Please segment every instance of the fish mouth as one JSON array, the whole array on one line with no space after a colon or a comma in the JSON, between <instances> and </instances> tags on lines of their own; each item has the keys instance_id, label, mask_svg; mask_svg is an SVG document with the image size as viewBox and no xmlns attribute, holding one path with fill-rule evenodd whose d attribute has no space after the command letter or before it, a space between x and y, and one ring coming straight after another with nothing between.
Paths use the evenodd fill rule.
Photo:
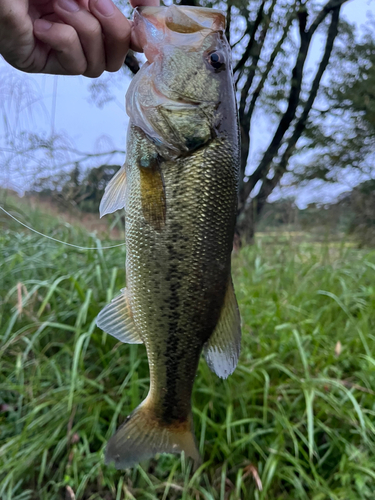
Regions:
<instances>
[{"instance_id":1,"label":"fish mouth","mask_svg":"<svg viewBox=\"0 0 375 500\"><path fill-rule=\"evenodd\" d=\"M158 7L144 6L136 8L134 14L134 31L139 45L143 47L147 62L142 69L142 78L136 77L129 88L130 96L127 100L127 110L135 125L142 129L147 136L158 146L163 156L177 157L188 154L213 138L212 122L214 113L218 106L216 100L210 99L211 95L200 92L185 91L185 86L169 86L169 80L155 78L154 72L162 69L163 58L169 56L168 50L200 51L208 36L218 33L220 37L225 27L225 15L219 10L196 7L172 5L168 7ZM201 50L203 58L209 44ZM135 95L142 96L136 99Z\"/></svg>"},{"instance_id":2,"label":"fish mouth","mask_svg":"<svg viewBox=\"0 0 375 500\"><path fill-rule=\"evenodd\" d=\"M223 32L225 29L225 16L221 10L199 7L170 5L172 6L166 7L143 6L135 8L133 19L136 36L140 46L144 47L144 51L148 60L152 62L158 50L158 45L163 44L168 44L178 46L188 46L192 48L200 46L205 37L209 34L215 32Z\"/></svg>"},{"instance_id":3,"label":"fish mouth","mask_svg":"<svg viewBox=\"0 0 375 500\"><path fill-rule=\"evenodd\" d=\"M139 15L152 22L158 19L158 23L163 22L168 29L176 33L195 33L204 29L208 29L212 31L225 30L225 16L221 10L201 7L189 6L180 6L172 5L168 7L161 6L157 7L145 6L137 7L134 14L135 18Z\"/></svg>"}]
</instances>

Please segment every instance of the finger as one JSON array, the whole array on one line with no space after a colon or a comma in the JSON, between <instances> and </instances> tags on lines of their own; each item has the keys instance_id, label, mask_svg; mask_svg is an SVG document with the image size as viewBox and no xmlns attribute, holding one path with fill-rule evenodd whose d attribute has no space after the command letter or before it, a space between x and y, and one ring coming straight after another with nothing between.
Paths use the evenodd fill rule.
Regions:
<instances>
[{"instance_id":1,"label":"finger","mask_svg":"<svg viewBox=\"0 0 375 500\"><path fill-rule=\"evenodd\" d=\"M131 34L131 24L114 4L111 0L90 0L89 5L90 10L96 17L100 23L104 37L104 46L106 62L105 69L110 72L118 71L124 62L127 53L129 49L130 38Z\"/></svg>"},{"instance_id":2,"label":"finger","mask_svg":"<svg viewBox=\"0 0 375 500\"><path fill-rule=\"evenodd\" d=\"M54 0L54 8L59 17L68 25L74 28L77 33L84 53L87 61L87 67L84 75L90 77L97 77L101 75L105 69L105 55L102 31L99 21L93 15L74 0Z\"/></svg>"},{"instance_id":3,"label":"finger","mask_svg":"<svg viewBox=\"0 0 375 500\"><path fill-rule=\"evenodd\" d=\"M10 0L0 0L0 52L7 61L14 66L23 70L24 66L24 62L32 51L35 44L33 33L33 27L32 22L28 14L27 7L23 2L17 2Z\"/></svg>"},{"instance_id":4,"label":"finger","mask_svg":"<svg viewBox=\"0 0 375 500\"><path fill-rule=\"evenodd\" d=\"M45 53L45 47L39 47L39 53L34 54L36 59L41 57L45 57L45 63L40 71L44 73L67 75L77 75L84 74L87 68L87 62L77 33L74 28L65 24L55 23L42 19L39 19L34 21L34 34L37 39L51 47L49 52Z\"/></svg>"},{"instance_id":5,"label":"finger","mask_svg":"<svg viewBox=\"0 0 375 500\"><path fill-rule=\"evenodd\" d=\"M160 1L158 0L130 0L130 3L133 8L137 7L138 6L158 6L160 5Z\"/></svg>"}]
</instances>

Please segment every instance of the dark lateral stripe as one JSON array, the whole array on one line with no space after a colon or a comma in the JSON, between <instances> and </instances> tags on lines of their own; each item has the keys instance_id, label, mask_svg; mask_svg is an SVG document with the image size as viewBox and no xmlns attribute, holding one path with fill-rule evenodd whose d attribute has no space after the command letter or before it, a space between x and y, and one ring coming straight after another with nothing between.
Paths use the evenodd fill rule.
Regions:
<instances>
[{"instance_id":1,"label":"dark lateral stripe","mask_svg":"<svg viewBox=\"0 0 375 500\"><path fill-rule=\"evenodd\" d=\"M176 279L178 283L183 278L178 273L178 266L176 263L180 260L181 256L173 244L168 245L169 260L170 264L168 270L167 279L170 289L170 316L168 326L168 333L166 347L167 360L166 373L166 391L163 408L163 420L169 423L179 418L178 397L178 388L177 388L179 368L179 356L176 355L169 357L167 353L173 353L177 354L179 341L178 334L178 327L180 316L180 304L179 287L176 288L173 284L172 278ZM174 243L178 242L178 231L176 231L175 236L177 239Z\"/></svg>"}]
</instances>

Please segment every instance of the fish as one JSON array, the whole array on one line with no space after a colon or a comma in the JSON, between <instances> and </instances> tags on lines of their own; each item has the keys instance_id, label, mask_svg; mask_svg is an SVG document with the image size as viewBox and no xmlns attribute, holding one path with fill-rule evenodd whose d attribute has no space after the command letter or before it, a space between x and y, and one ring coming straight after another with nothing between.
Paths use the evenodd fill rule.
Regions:
<instances>
[{"instance_id":1,"label":"fish","mask_svg":"<svg viewBox=\"0 0 375 500\"><path fill-rule=\"evenodd\" d=\"M219 10L197 7L171 5L167 7L140 7L135 10L133 23L136 36L144 50L147 61L133 79L126 94L126 111L129 116L126 161L107 186L100 207L100 216L125 208L126 286L97 316L97 326L123 343L145 345L149 364L150 388L147 397L127 418L106 444L105 463L113 463L117 469L126 469L159 453L185 453L197 468L201 462L193 427L191 395L202 351L210 369L224 379L234 372L239 358L241 339L241 321L231 276L231 255L236 218L239 178L239 132L229 44L225 37L225 15Z\"/></svg>"}]
</instances>

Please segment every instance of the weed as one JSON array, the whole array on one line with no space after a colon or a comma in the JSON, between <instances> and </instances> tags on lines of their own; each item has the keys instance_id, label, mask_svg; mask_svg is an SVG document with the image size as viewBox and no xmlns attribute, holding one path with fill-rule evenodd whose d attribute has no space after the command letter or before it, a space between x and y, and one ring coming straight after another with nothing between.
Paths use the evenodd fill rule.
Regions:
<instances>
[{"instance_id":1,"label":"weed","mask_svg":"<svg viewBox=\"0 0 375 500\"><path fill-rule=\"evenodd\" d=\"M233 259L234 280L243 320L242 352L238 368L227 381L219 380L201 360L193 394L194 422L204 463L194 474L183 457L163 455L122 473L103 464L103 451L107 440L128 414L147 394L149 382L147 361L144 346L121 344L95 327L95 318L102 307L125 285L124 247L102 251L96 236L59 220L19 211L17 215L60 240L99 249L85 251L66 247L24 232L1 216L0 309L0 498L6 500L56 500L62 498L92 500L150 499L221 500L373 500L375 487L375 252L366 253L339 243L316 243L302 239L260 237L255 246L245 248Z\"/></svg>"}]
</instances>

